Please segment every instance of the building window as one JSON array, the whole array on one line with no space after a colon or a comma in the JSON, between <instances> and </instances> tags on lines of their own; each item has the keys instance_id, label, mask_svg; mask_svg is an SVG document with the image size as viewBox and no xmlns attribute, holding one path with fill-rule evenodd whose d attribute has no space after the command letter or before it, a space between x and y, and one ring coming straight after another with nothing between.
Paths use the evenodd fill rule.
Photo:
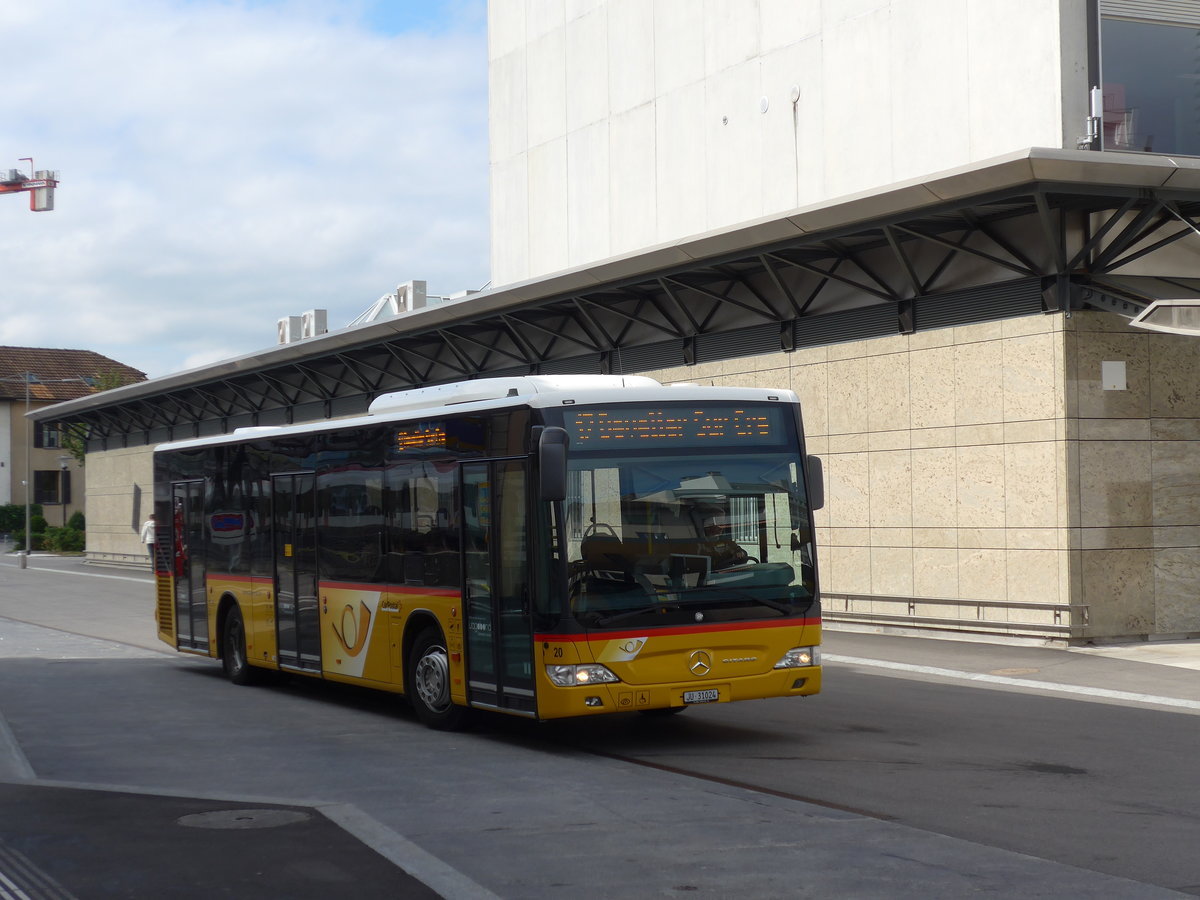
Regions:
<instances>
[{"instance_id":1,"label":"building window","mask_svg":"<svg viewBox=\"0 0 1200 900\"><path fill-rule=\"evenodd\" d=\"M60 481L61 473L57 469L47 471L37 471L33 472L34 482L34 502L40 504L54 505L60 503Z\"/></svg>"},{"instance_id":2,"label":"building window","mask_svg":"<svg viewBox=\"0 0 1200 900\"><path fill-rule=\"evenodd\" d=\"M48 505L67 504L71 503L71 472L66 468L59 470L34 471L34 502Z\"/></svg>"},{"instance_id":3,"label":"building window","mask_svg":"<svg viewBox=\"0 0 1200 900\"><path fill-rule=\"evenodd\" d=\"M1200 156L1200 11L1169 2L1130 2L1126 0L1102 0L1100 29L1103 96L1102 149L1111 150Z\"/></svg>"},{"instance_id":4,"label":"building window","mask_svg":"<svg viewBox=\"0 0 1200 900\"><path fill-rule=\"evenodd\" d=\"M60 429L55 425L42 425L34 426L34 448L57 449L62 446Z\"/></svg>"}]
</instances>

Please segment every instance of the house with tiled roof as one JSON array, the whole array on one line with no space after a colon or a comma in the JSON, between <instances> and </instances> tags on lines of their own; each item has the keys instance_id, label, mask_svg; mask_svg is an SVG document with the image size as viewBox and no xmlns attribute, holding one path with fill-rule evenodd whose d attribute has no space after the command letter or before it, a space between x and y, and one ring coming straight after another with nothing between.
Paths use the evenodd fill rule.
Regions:
<instances>
[{"instance_id":1,"label":"house with tiled roof","mask_svg":"<svg viewBox=\"0 0 1200 900\"><path fill-rule=\"evenodd\" d=\"M81 397L104 388L147 380L143 372L91 350L0 346L0 504L25 504L27 500L42 505L44 516L51 525L63 525L75 511L84 509L84 472L81 463L67 450L59 425L36 425L26 418L27 411Z\"/></svg>"}]
</instances>

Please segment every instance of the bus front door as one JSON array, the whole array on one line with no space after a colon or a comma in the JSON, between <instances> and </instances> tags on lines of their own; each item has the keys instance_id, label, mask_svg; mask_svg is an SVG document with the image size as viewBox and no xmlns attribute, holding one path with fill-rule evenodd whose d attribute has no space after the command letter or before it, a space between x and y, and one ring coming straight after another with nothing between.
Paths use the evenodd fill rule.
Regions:
<instances>
[{"instance_id":1,"label":"bus front door","mask_svg":"<svg viewBox=\"0 0 1200 900\"><path fill-rule=\"evenodd\" d=\"M207 595L205 580L206 569L204 515L204 485L202 481L177 482L172 485L171 564L173 574L177 647L207 651L209 644Z\"/></svg>"},{"instance_id":2,"label":"bus front door","mask_svg":"<svg viewBox=\"0 0 1200 900\"><path fill-rule=\"evenodd\" d=\"M464 515L463 590L466 613L466 635L468 700L472 705L533 714L537 713L532 672L532 642L528 565L527 478L523 461L464 463L461 468Z\"/></svg>"},{"instance_id":3,"label":"bus front door","mask_svg":"<svg viewBox=\"0 0 1200 900\"><path fill-rule=\"evenodd\" d=\"M279 662L281 667L320 672L321 662L315 538L315 476L311 473L272 476L272 533L275 609Z\"/></svg>"}]
</instances>

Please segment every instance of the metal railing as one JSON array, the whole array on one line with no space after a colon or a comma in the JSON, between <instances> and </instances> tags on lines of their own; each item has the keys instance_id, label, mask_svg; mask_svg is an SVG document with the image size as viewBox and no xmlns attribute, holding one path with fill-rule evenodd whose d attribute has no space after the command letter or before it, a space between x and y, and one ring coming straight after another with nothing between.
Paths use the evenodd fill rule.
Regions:
<instances>
[{"instance_id":1,"label":"metal railing","mask_svg":"<svg viewBox=\"0 0 1200 900\"><path fill-rule=\"evenodd\" d=\"M129 553L109 551L86 550L85 555L88 562L105 565L122 566L132 568L150 568L150 561L147 553Z\"/></svg>"},{"instance_id":2,"label":"metal railing","mask_svg":"<svg viewBox=\"0 0 1200 900\"><path fill-rule=\"evenodd\" d=\"M1089 606L1080 604L1073 604L942 598L928 598L822 592L822 620L829 622L882 625L941 630L950 630L1024 637L1081 637L1090 622ZM1047 613L1044 622L1013 621L1008 615L1014 611L1039 611ZM961 614L956 616L918 614L918 607L954 609ZM862 608L869 604L895 607L895 611Z\"/></svg>"}]
</instances>

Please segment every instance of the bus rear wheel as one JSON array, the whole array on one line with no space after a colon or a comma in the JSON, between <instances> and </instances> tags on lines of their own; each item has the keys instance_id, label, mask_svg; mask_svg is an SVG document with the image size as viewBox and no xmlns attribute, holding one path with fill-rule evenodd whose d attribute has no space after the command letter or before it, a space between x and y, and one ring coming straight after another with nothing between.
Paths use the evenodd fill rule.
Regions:
<instances>
[{"instance_id":1,"label":"bus rear wheel","mask_svg":"<svg viewBox=\"0 0 1200 900\"><path fill-rule=\"evenodd\" d=\"M225 674L232 683L238 685L249 685L256 681L256 670L248 662L246 647L244 622L239 609L235 606L228 614L225 619L222 637L222 664Z\"/></svg>"},{"instance_id":2,"label":"bus rear wheel","mask_svg":"<svg viewBox=\"0 0 1200 900\"><path fill-rule=\"evenodd\" d=\"M408 672L407 691L418 718L429 727L440 730L456 730L466 725L467 709L453 704L450 694L449 658L441 633L437 628L430 626L421 631L412 645L411 660Z\"/></svg>"}]
</instances>

